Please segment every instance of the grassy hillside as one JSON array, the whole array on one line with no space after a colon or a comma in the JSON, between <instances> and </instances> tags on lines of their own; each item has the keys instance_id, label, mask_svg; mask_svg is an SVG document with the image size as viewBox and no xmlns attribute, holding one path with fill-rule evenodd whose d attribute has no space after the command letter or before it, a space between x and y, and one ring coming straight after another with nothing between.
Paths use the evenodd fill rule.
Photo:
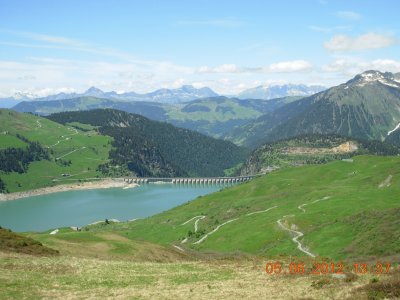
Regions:
<instances>
[{"instance_id":1,"label":"grassy hillside","mask_svg":"<svg viewBox=\"0 0 400 300\"><path fill-rule=\"evenodd\" d=\"M114 137L113 148L110 155L112 165L126 166L131 171L141 176L222 176L225 169L231 168L244 160L247 153L246 149L239 147L228 141L218 140L190 130L178 128L166 123L153 121L139 115L116 110L107 109L76 112L68 112L53 114L48 118L61 123L78 122L98 126L100 133Z\"/></svg>"},{"instance_id":2,"label":"grassy hillside","mask_svg":"<svg viewBox=\"0 0 400 300\"><path fill-rule=\"evenodd\" d=\"M25 141L17 136L18 135L32 142L38 142L49 154L50 158L32 162L29 164L27 173L8 172L0 171L0 178L4 181L9 192L14 192L28 190L56 184L70 182L71 179L75 180L102 176L97 169L99 165L108 161L108 154L111 148L111 137L99 135L95 130L83 131L75 128L66 124L65 126L43 118L30 114L23 114L8 110L2 109L0 112L1 127L0 138L0 148L4 150L11 147L18 149L24 149L28 146ZM69 176L64 176L61 174L69 174Z\"/></svg>"},{"instance_id":3,"label":"grassy hillside","mask_svg":"<svg viewBox=\"0 0 400 300\"><path fill-rule=\"evenodd\" d=\"M243 125L257 118L266 113L273 111L286 104L302 98L300 97L287 97L268 100L250 99L240 100L236 98L230 98L221 96L196 100L184 104L166 107L167 113L166 121L177 126L194 130L216 137L221 137L232 131L232 128Z\"/></svg>"},{"instance_id":4,"label":"grassy hillside","mask_svg":"<svg viewBox=\"0 0 400 300\"><path fill-rule=\"evenodd\" d=\"M109 230L120 230L126 237L136 240L145 240L164 245L176 244L184 248L225 253L242 252L271 256L284 255L306 256L291 239L292 235L277 224L278 219L284 225L305 233L300 240L314 255L336 259L366 256L387 256L399 254L400 249L400 227L393 226L393 215L399 207L398 198L400 191L399 177L400 173L400 157L357 156L353 162L338 161L320 165L283 169L234 187L200 198L156 216L123 225L119 224L108 227ZM196 216L206 216L198 222L198 231L193 230L195 219L183 225L187 221ZM225 224L199 244L194 243L227 221L231 222ZM188 238L186 243L180 244L184 238ZM377 227L384 233L379 236ZM362 247L371 244L375 247Z\"/></svg>"},{"instance_id":5,"label":"grassy hillside","mask_svg":"<svg viewBox=\"0 0 400 300\"><path fill-rule=\"evenodd\" d=\"M0 251L0 298L62 298L113 297L194 299L225 298L254 298L268 295L274 299L376 299L395 298L400 295L399 257L400 245L399 203L400 185L400 157L357 156L353 162L336 161L327 164L283 169L242 184L195 200L150 218L128 222L108 224L102 223L85 227L79 232L63 227L55 236L48 232L24 234L59 252L59 256L45 258ZM285 228L304 233L299 241L306 251L316 255L319 262L344 262L346 276L310 275L313 259L300 251L292 240L293 236ZM304 261L306 265L306 275L268 275L265 271L265 263L279 261L287 270L290 263ZM373 270L361 276L350 272L353 261L368 263L370 267L378 261L388 261L393 264L388 275L375 275ZM208 235L201 244L193 244ZM198 230L193 229L197 220Z\"/></svg>"}]
</instances>

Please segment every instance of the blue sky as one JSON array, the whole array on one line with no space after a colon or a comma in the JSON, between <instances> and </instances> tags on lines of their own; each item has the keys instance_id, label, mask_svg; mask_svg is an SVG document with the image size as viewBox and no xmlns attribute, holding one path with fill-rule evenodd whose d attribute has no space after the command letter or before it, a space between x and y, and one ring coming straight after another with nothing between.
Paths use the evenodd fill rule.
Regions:
<instances>
[{"instance_id":1,"label":"blue sky","mask_svg":"<svg viewBox=\"0 0 400 300\"><path fill-rule=\"evenodd\" d=\"M192 84L197 87L208 86L221 93L234 94L244 89L263 84L290 83L320 84L328 86L338 84L367 69L377 69L384 71L400 72L400 22L398 16L400 2L394 0L380 1L342 0L220 1L216 0L178 1L88 1L37 1L0 0L0 96L8 96L18 92L29 92L39 96L62 91L82 91L93 85L105 90L148 92L162 87L175 88L185 84Z\"/></svg>"}]
</instances>

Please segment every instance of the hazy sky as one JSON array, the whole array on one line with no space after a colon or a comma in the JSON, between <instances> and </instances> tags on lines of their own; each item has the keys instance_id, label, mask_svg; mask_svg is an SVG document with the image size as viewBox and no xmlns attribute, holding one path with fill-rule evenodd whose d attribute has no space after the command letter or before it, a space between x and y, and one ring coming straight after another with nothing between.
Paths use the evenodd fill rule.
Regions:
<instances>
[{"instance_id":1,"label":"hazy sky","mask_svg":"<svg viewBox=\"0 0 400 300\"><path fill-rule=\"evenodd\" d=\"M185 84L192 84L196 87L209 86L219 93L234 94L244 89L263 84L291 82L296 83L334 85L350 79L354 74L370 69L385 71L400 72L400 1L337 0L223 1L216 0L176 1L67 0L63 1L17 0L0 0L0 96L9 96L18 91L34 93L41 96L62 91L82 91L93 85L104 90L147 92L163 87L175 88Z\"/></svg>"}]
</instances>

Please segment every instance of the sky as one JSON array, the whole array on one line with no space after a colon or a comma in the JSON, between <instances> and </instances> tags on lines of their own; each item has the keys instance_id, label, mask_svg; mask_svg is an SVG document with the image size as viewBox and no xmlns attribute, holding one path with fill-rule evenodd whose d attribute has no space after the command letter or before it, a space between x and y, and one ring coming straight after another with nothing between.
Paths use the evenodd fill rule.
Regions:
<instances>
[{"instance_id":1,"label":"sky","mask_svg":"<svg viewBox=\"0 0 400 300\"><path fill-rule=\"evenodd\" d=\"M161 88L177 88L188 83L198 88L206 86L221 94L232 95L256 86L288 83L331 86L345 82L360 72L372 69L383 71L400 72L400 0L291 0L269 1L202 0L190 1L84 0L55 1L51 0L0 0L0 97L7 97L19 93L29 93L40 97L60 92L81 92L92 86L108 91L145 93Z\"/></svg>"}]
</instances>

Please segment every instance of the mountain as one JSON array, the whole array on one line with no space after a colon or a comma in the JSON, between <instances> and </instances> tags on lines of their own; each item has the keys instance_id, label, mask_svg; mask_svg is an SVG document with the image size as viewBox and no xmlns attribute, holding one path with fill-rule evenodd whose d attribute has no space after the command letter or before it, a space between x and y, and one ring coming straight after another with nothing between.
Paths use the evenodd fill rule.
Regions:
<instances>
[{"instance_id":1,"label":"mountain","mask_svg":"<svg viewBox=\"0 0 400 300\"><path fill-rule=\"evenodd\" d=\"M363 139L369 139L384 140L388 133L400 123L400 83L393 73L382 73L378 71L366 71L345 83L327 90L286 105L269 114L264 115L226 136L231 139L235 139L244 145L254 147L269 141L274 141L300 135L315 134L335 134Z\"/></svg>"},{"instance_id":2,"label":"mountain","mask_svg":"<svg viewBox=\"0 0 400 300\"><path fill-rule=\"evenodd\" d=\"M134 92L118 93L113 91L109 92L105 92L95 87L91 87L83 93L60 93L44 97L36 97L33 95L16 95L13 97L7 98L8 100L31 101L48 101L69 99L90 96L88 97L93 97L125 101L147 101L163 103L178 103L185 102L200 98L219 96L209 88L205 87L197 89L190 85L185 85L180 88L174 89L160 89L150 93L140 94ZM0 99L0 103L6 99Z\"/></svg>"},{"instance_id":3,"label":"mountain","mask_svg":"<svg viewBox=\"0 0 400 300\"><path fill-rule=\"evenodd\" d=\"M15 99L11 97L9 98L4 98L0 99L0 108L9 108L13 107L21 102L20 100Z\"/></svg>"},{"instance_id":4,"label":"mountain","mask_svg":"<svg viewBox=\"0 0 400 300\"><path fill-rule=\"evenodd\" d=\"M271 112L287 103L297 100L299 97L288 97L276 99L272 99L268 101L249 99L242 100L235 98L231 98L220 96L219 97L203 98L179 105L171 106L163 106L167 112L165 121L177 126L193 130L215 137L222 137L232 130L234 127L243 125L250 121L255 119L265 113Z\"/></svg>"},{"instance_id":5,"label":"mountain","mask_svg":"<svg viewBox=\"0 0 400 300\"><path fill-rule=\"evenodd\" d=\"M309 164L321 164L340 159L350 161L353 156L362 154L381 155L396 155L400 154L400 149L386 142L361 140L348 137L343 137L336 135L310 135L306 136L299 136L263 145L254 150L241 168L240 175L244 176L247 175L264 174L280 168L285 168L291 166L299 166Z\"/></svg>"},{"instance_id":6,"label":"mountain","mask_svg":"<svg viewBox=\"0 0 400 300\"><path fill-rule=\"evenodd\" d=\"M218 140L190 130L178 128L166 123L153 121L139 115L111 109L95 109L97 110L58 113L48 116L50 120L63 124L76 122L96 126L100 134L114 138L112 144L113 148L110 152L111 162L102 167L103 173L108 174L117 166L124 166L130 171L140 176L224 176L224 170L235 166L244 160L247 153L246 149L239 147L228 141Z\"/></svg>"},{"instance_id":7,"label":"mountain","mask_svg":"<svg viewBox=\"0 0 400 300\"><path fill-rule=\"evenodd\" d=\"M315 94L322 91L326 89L326 87L315 85L310 86L299 84L301 85L291 84L284 85L270 85L260 86L242 91L236 96L240 99L262 99L266 100L290 96L307 96Z\"/></svg>"},{"instance_id":8,"label":"mountain","mask_svg":"<svg viewBox=\"0 0 400 300\"><path fill-rule=\"evenodd\" d=\"M99 98L91 96L86 96L71 99L40 101L30 101L22 102L12 108L20 112L29 112L44 115L65 111L72 111L87 110L101 108L112 108L142 115L153 120L168 122L176 126L193 130L215 137L223 136L237 126L243 125L248 122L268 112L270 112L286 104L299 99L301 97L288 97L276 99L272 99L268 101L247 99L245 100L240 100L236 98L228 98L223 96L204 98L184 103L174 104L164 104L156 102L140 101L125 101ZM97 90L92 89L91 94L98 94Z\"/></svg>"},{"instance_id":9,"label":"mountain","mask_svg":"<svg viewBox=\"0 0 400 300\"><path fill-rule=\"evenodd\" d=\"M76 98L58 100L38 101L24 101L16 105L12 109L19 112L28 112L43 115L49 115L49 114L67 111L77 111L94 109L105 108L111 108L125 111L127 112L140 114L151 119L163 121L166 120L166 110L164 107L168 105L155 102L139 101L132 101L132 102L117 100L94 97L95 96L84 96Z\"/></svg>"},{"instance_id":10,"label":"mountain","mask_svg":"<svg viewBox=\"0 0 400 300\"><path fill-rule=\"evenodd\" d=\"M5 109L0 109L0 122L1 126L0 137L0 193L4 191L15 192L44 187L89 178L103 177L139 176L165 177L176 176L224 176L224 170L237 165L245 160L248 151L227 141L219 140L185 129L177 128L170 124L152 121L142 116L115 110L97 110L54 114L49 119L26 113L20 113Z\"/></svg>"}]
</instances>

